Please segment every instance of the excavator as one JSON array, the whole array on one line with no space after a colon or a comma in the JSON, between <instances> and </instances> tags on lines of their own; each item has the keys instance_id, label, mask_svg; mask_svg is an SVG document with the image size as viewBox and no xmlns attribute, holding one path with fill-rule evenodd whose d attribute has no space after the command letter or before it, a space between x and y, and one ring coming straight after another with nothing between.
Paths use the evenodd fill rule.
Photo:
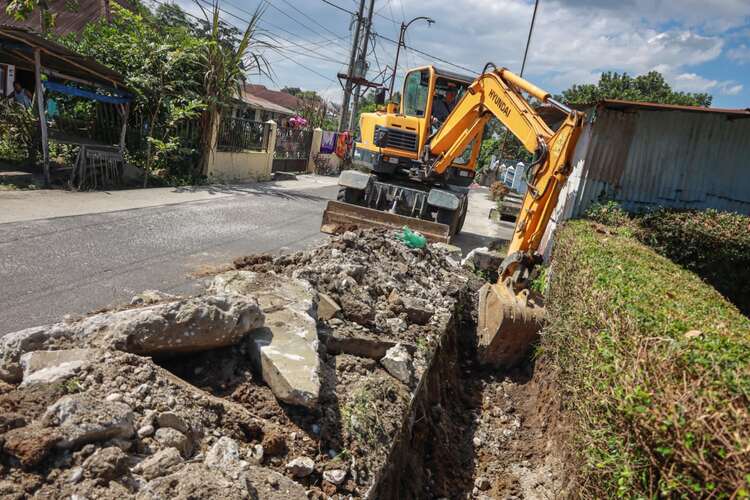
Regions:
<instances>
[{"instance_id":1,"label":"excavator","mask_svg":"<svg viewBox=\"0 0 750 500\"><path fill-rule=\"evenodd\" d=\"M473 183L484 128L492 116L500 121L534 157L525 175L527 189L506 256L498 271L499 280L480 289L478 325L479 356L484 363L509 367L520 360L537 334L544 317L544 308L540 298L530 292L530 282L541 259L538 253L539 246L558 200L559 194L572 169L571 160L583 123L583 114L558 102L547 92L508 70L488 63L478 77L472 78L432 66L419 67L406 73L400 104L390 102L385 109L360 116L361 138L355 145L352 155L353 168L340 173L338 199L327 204L321 229L331 233L337 228L382 226L398 229L407 226L433 241L448 242L461 231L468 207L469 186ZM554 132L531 103L531 99L558 110L565 118Z\"/></svg>"}]
</instances>

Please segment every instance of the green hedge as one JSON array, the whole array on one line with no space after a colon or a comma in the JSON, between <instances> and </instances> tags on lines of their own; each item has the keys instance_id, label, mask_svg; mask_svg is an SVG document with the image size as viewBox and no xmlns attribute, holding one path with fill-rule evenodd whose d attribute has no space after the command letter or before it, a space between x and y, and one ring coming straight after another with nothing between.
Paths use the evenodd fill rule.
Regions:
<instances>
[{"instance_id":1,"label":"green hedge","mask_svg":"<svg viewBox=\"0 0 750 500\"><path fill-rule=\"evenodd\" d=\"M661 210L640 216L636 219L641 229L638 233L641 240L672 260L699 275L740 308L746 315L750 315L750 217L732 213L720 212L714 210L702 211L673 211Z\"/></svg>"},{"instance_id":2,"label":"green hedge","mask_svg":"<svg viewBox=\"0 0 750 500\"><path fill-rule=\"evenodd\" d=\"M750 321L716 291L694 275L636 240L630 230L612 229L590 221L570 221L558 232L549 287L549 324L545 329L540 346L540 355L559 368L559 379L569 415L573 419L572 445L581 460L577 465L581 496L589 498L678 496L687 497L746 497L750 489Z\"/></svg>"}]
</instances>

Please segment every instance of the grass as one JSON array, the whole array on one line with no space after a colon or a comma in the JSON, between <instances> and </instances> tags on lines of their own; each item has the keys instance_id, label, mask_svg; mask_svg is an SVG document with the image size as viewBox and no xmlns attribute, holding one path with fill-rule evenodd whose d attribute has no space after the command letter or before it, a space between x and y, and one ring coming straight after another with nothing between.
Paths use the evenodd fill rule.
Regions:
<instances>
[{"instance_id":1,"label":"grass","mask_svg":"<svg viewBox=\"0 0 750 500\"><path fill-rule=\"evenodd\" d=\"M543 335L540 352L560 369L560 382L574 426L572 447L577 450L581 496L594 498L623 497L627 498L684 497L746 498L750 490L750 320L703 280L637 241L628 231L602 231L601 225L586 221L571 221L558 233L549 292L549 324Z\"/></svg>"}]
</instances>

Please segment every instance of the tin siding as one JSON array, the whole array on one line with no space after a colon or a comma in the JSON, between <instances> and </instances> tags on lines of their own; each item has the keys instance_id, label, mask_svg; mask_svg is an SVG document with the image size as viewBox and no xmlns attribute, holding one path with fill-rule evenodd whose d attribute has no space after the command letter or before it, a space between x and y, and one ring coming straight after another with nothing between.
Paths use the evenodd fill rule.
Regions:
<instances>
[{"instance_id":1,"label":"tin siding","mask_svg":"<svg viewBox=\"0 0 750 500\"><path fill-rule=\"evenodd\" d=\"M615 110L600 108L594 124L586 126L591 132L579 186L570 186L568 190L574 192L574 208L565 210L567 216L579 216L593 203L599 200L613 199L621 203L626 209L636 211L655 206L704 209L709 208L750 213L750 119L728 119L726 115L675 111ZM564 202L570 203L570 192Z\"/></svg>"}]
</instances>

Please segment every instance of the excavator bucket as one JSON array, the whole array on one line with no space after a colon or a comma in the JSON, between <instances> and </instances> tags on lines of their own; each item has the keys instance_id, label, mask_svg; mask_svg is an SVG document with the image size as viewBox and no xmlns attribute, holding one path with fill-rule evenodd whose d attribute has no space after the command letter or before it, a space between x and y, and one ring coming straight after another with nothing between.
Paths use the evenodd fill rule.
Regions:
<instances>
[{"instance_id":1,"label":"excavator bucket","mask_svg":"<svg viewBox=\"0 0 750 500\"><path fill-rule=\"evenodd\" d=\"M482 364L507 368L514 366L524 360L531 346L537 338L545 317L545 308L538 302L530 298L528 288L515 295L508 283L498 283L494 284L486 284L480 289L479 300L479 313L477 333L479 359Z\"/></svg>"},{"instance_id":2,"label":"excavator bucket","mask_svg":"<svg viewBox=\"0 0 750 500\"><path fill-rule=\"evenodd\" d=\"M323 215L321 231L325 233L332 234L351 228L385 227L397 230L407 226L412 230L420 233L430 241L448 243L451 237L450 229L448 225L400 215L342 202L334 201L329 201Z\"/></svg>"}]
</instances>

